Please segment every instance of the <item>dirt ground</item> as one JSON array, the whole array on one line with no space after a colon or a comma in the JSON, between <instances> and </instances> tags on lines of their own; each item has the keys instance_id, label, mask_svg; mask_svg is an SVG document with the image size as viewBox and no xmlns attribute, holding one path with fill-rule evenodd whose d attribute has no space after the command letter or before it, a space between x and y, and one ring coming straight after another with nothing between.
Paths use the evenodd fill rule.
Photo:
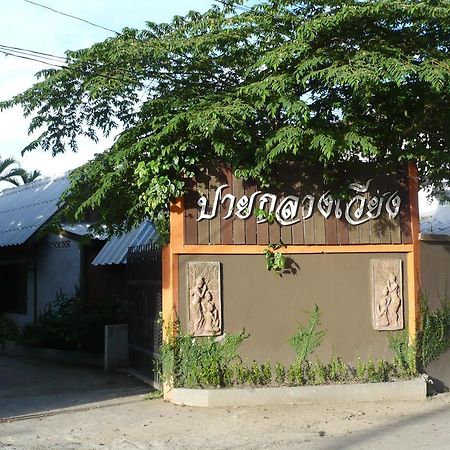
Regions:
<instances>
[{"instance_id":1,"label":"dirt ground","mask_svg":"<svg viewBox=\"0 0 450 450\"><path fill-rule=\"evenodd\" d=\"M441 394L426 400L410 402L354 403L287 405L274 407L198 408L175 406L142 392L142 385L127 378L121 379L130 383L124 391L117 383L121 380L113 377L103 385L100 377L89 392L89 382L101 376L99 372L84 372L80 369L61 368L60 376L72 373L74 390L56 393L57 381L52 383L54 391L45 395L41 386L35 396L31 388L6 392L0 363L0 423L0 449L155 449L263 449L267 448L356 449L392 448L399 449L450 449L450 394ZM18 415L4 414L13 411L11 404L26 400L35 406ZM44 399L56 396L66 399L54 408ZM84 391L78 390L84 382ZM67 399L72 397L72 405Z\"/></svg>"}]
</instances>

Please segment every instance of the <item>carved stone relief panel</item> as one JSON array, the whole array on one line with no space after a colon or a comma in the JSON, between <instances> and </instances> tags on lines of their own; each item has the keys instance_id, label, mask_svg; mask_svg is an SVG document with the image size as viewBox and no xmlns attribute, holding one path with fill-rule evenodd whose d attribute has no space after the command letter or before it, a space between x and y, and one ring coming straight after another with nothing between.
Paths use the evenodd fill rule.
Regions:
<instances>
[{"instance_id":1,"label":"carved stone relief panel","mask_svg":"<svg viewBox=\"0 0 450 450\"><path fill-rule=\"evenodd\" d=\"M188 293L189 297L188 311L189 323L188 325L189 333L195 336L214 336L222 334L222 310L221 293L220 262L187 262Z\"/></svg>"},{"instance_id":2,"label":"carved stone relief panel","mask_svg":"<svg viewBox=\"0 0 450 450\"><path fill-rule=\"evenodd\" d=\"M402 261L398 259L387 259L383 260L371 260L372 286L372 322L374 330L398 330L403 329L404 325L403 285L402 274Z\"/></svg>"}]
</instances>

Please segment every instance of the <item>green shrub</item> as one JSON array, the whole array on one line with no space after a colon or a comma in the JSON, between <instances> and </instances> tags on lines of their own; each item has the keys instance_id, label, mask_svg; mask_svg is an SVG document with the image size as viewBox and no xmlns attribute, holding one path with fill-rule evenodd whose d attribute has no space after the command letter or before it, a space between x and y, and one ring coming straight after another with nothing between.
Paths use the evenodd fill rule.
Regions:
<instances>
[{"instance_id":1,"label":"green shrub","mask_svg":"<svg viewBox=\"0 0 450 450\"><path fill-rule=\"evenodd\" d=\"M19 330L16 324L10 319L2 314L0 314L0 342L10 339L10 340L14 340L18 339L19 335Z\"/></svg>"},{"instance_id":2,"label":"green shrub","mask_svg":"<svg viewBox=\"0 0 450 450\"><path fill-rule=\"evenodd\" d=\"M441 301L440 307L432 311L430 310L427 296L422 293L420 299L422 323L422 328L418 335L419 339L418 352L421 368L426 368L432 361L436 359L450 348L450 303L446 292L445 296Z\"/></svg>"},{"instance_id":3,"label":"green shrub","mask_svg":"<svg viewBox=\"0 0 450 450\"><path fill-rule=\"evenodd\" d=\"M358 358L355 370L356 379L363 382L366 381L366 364L360 359L362 358Z\"/></svg>"},{"instance_id":4,"label":"green shrub","mask_svg":"<svg viewBox=\"0 0 450 450\"><path fill-rule=\"evenodd\" d=\"M163 372L163 380L170 383L175 387L223 387L232 385L235 377L243 381L249 376L257 376L253 372L249 373L242 368L241 360L238 353L238 347L247 337L244 331L238 335L226 335L220 339L209 337L193 337L178 331L175 333L168 333L168 337L161 347L161 353ZM260 376L260 367L257 375Z\"/></svg>"},{"instance_id":5,"label":"green shrub","mask_svg":"<svg viewBox=\"0 0 450 450\"><path fill-rule=\"evenodd\" d=\"M70 298L61 292L59 292L55 301L49 304L39 316L36 322L28 324L24 327L22 339L28 345L69 350L76 350L92 352L104 352L104 325L127 322L127 304L117 297L101 301L89 302L84 298L77 296Z\"/></svg>"},{"instance_id":6,"label":"green shrub","mask_svg":"<svg viewBox=\"0 0 450 450\"><path fill-rule=\"evenodd\" d=\"M327 379L327 368L320 361L316 361L316 362L312 364L312 369L314 384L320 385L326 383Z\"/></svg>"},{"instance_id":7,"label":"green shrub","mask_svg":"<svg viewBox=\"0 0 450 450\"><path fill-rule=\"evenodd\" d=\"M289 340L290 345L294 348L296 354L297 362L300 365L319 347L325 335L325 331L316 329L320 326L320 312L318 307L316 304L311 312L307 326L301 325L300 323L296 332Z\"/></svg>"},{"instance_id":8,"label":"green shrub","mask_svg":"<svg viewBox=\"0 0 450 450\"><path fill-rule=\"evenodd\" d=\"M390 333L388 336L388 342L389 348L394 352L393 367L394 375L399 378L410 378L417 375L416 352L416 346L412 343L409 342L409 338L407 330L403 330L396 333Z\"/></svg>"},{"instance_id":9,"label":"green shrub","mask_svg":"<svg viewBox=\"0 0 450 450\"><path fill-rule=\"evenodd\" d=\"M286 379L286 370L284 366L284 365L279 362L277 362L275 366L275 383L279 385L283 385L285 383Z\"/></svg>"},{"instance_id":10,"label":"green shrub","mask_svg":"<svg viewBox=\"0 0 450 450\"><path fill-rule=\"evenodd\" d=\"M348 365L343 362L339 357L333 355L327 368L327 374L329 381L336 382L341 382L349 380L349 369Z\"/></svg>"}]
</instances>

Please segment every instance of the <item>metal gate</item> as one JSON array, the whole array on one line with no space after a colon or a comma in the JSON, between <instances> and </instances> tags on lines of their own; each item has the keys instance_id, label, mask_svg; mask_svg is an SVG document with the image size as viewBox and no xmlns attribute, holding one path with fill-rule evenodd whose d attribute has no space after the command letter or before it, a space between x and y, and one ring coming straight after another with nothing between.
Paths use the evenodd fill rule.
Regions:
<instances>
[{"instance_id":1,"label":"metal gate","mask_svg":"<svg viewBox=\"0 0 450 450\"><path fill-rule=\"evenodd\" d=\"M161 250L153 244L146 244L128 248L127 262L129 326L129 370L131 374L156 387L160 388L159 351L162 340L162 325L160 319L162 308L162 273Z\"/></svg>"}]
</instances>

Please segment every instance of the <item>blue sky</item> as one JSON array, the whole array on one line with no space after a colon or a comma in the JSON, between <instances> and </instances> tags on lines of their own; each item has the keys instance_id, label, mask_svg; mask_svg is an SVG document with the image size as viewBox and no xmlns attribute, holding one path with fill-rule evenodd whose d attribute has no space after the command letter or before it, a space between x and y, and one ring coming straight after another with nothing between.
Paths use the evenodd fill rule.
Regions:
<instances>
[{"instance_id":1,"label":"blue sky","mask_svg":"<svg viewBox=\"0 0 450 450\"><path fill-rule=\"evenodd\" d=\"M63 56L65 50L85 48L114 34L84 23L55 13L22 0L2 1L2 8L0 16L0 44L28 49ZM111 29L120 31L123 27L143 28L146 21L162 22L170 20L174 15L182 15L191 10L204 11L214 4L213 0L89 0L34 0L38 3L90 21ZM44 175L56 175L73 168L85 162L98 152L110 145L111 139L96 144L87 140L80 140L80 150L76 155L71 152L53 158L50 154L39 150L26 153L22 159L20 152L32 139L27 134L28 121L24 119L20 108L0 112L0 158L15 157L26 170L39 169ZM7 99L31 86L35 80L34 74L49 66L0 54L0 100Z\"/></svg>"}]
</instances>

